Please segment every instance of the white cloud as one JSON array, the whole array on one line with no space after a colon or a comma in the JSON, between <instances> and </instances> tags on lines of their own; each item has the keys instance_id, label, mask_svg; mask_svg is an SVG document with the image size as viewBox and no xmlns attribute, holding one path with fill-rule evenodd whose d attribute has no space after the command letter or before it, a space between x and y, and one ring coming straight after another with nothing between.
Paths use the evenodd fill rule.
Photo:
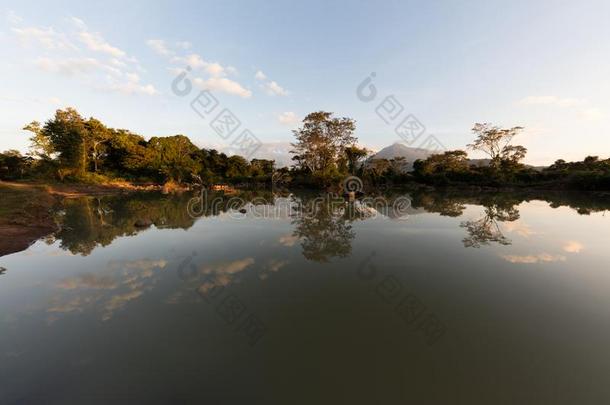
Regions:
<instances>
[{"instance_id":1,"label":"white cloud","mask_svg":"<svg viewBox=\"0 0 610 405\"><path fill-rule=\"evenodd\" d=\"M197 78L194 79L194 83L203 89L207 89L207 90L224 92L230 94L237 95L243 98L247 98L251 97L252 93L248 90L243 87L238 83L232 80L226 78L220 77L212 77L207 79Z\"/></svg>"},{"instance_id":2,"label":"white cloud","mask_svg":"<svg viewBox=\"0 0 610 405\"><path fill-rule=\"evenodd\" d=\"M255 260L250 257L242 259L233 261L214 265L209 265L205 266L200 269L201 273L206 274L216 273L217 274L233 274L241 272L253 264L254 264Z\"/></svg>"},{"instance_id":3,"label":"white cloud","mask_svg":"<svg viewBox=\"0 0 610 405\"><path fill-rule=\"evenodd\" d=\"M89 32L84 21L76 17L70 17L65 20L79 30L71 35L86 45L87 50L104 54L109 58L100 56L100 58L87 56L88 52L79 49L70 42L64 34L57 32L52 28L39 28L35 27L23 28L14 28L13 30L22 41L34 42L50 50L70 51L60 56L55 52L53 58L45 56L35 60L34 64L38 69L48 72L66 76L93 75L89 83L97 83L93 85L98 89L113 91L123 94L133 94L154 95L159 93L152 84L144 84L140 82L140 77L135 71L144 72L136 58L129 56L122 50L106 42L101 34ZM104 85L104 75L107 80Z\"/></svg>"},{"instance_id":4,"label":"white cloud","mask_svg":"<svg viewBox=\"0 0 610 405\"><path fill-rule=\"evenodd\" d=\"M73 50L77 49L67 38L64 34L56 32L52 27L47 28L27 27L25 28L13 28L12 30L17 36L22 43L26 44L37 43L49 50Z\"/></svg>"},{"instance_id":5,"label":"white cloud","mask_svg":"<svg viewBox=\"0 0 610 405\"><path fill-rule=\"evenodd\" d=\"M152 84L143 85L137 82L132 81L128 81L124 83L117 83L115 82L110 84L105 88L108 90L118 92L123 94L132 95L137 94L154 96L154 95L160 94Z\"/></svg>"},{"instance_id":6,"label":"white cloud","mask_svg":"<svg viewBox=\"0 0 610 405\"><path fill-rule=\"evenodd\" d=\"M232 66L228 66L226 69L227 73L231 74L232 75L237 75L239 74L237 69L236 68Z\"/></svg>"},{"instance_id":7,"label":"white cloud","mask_svg":"<svg viewBox=\"0 0 610 405\"><path fill-rule=\"evenodd\" d=\"M287 234L281 236L278 241L281 245L288 247L291 247L295 245L300 239L299 237L292 234Z\"/></svg>"},{"instance_id":8,"label":"white cloud","mask_svg":"<svg viewBox=\"0 0 610 405\"><path fill-rule=\"evenodd\" d=\"M184 57L174 57L172 60L173 63L180 63L189 66L193 69L198 69L205 68L208 63L202 59L200 55L196 54L191 54Z\"/></svg>"},{"instance_id":9,"label":"white cloud","mask_svg":"<svg viewBox=\"0 0 610 405\"><path fill-rule=\"evenodd\" d=\"M263 271L259 274L259 279L263 280L267 279L270 275L270 273L277 272L284 267L290 263L286 260L272 259L268 261L264 267Z\"/></svg>"},{"instance_id":10,"label":"white cloud","mask_svg":"<svg viewBox=\"0 0 610 405\"><path fill-rule=\"evenodd\" d=\"M62 75L71 76L89 73L100 67L100 63L95 58L69 58L61 60L43 57L36 60L35 65L40 69L48 72L62 74Z\"/></svg>"},{"instance_id":11,"label":"white cloud","mask_svg":"<svg viewBox=\"0 0 610 405\"><path fill-rule=\"evenodd\" d=\"M289 93L276 82L275 81L271 81L267 83L266 82L265 86L267 93L267 94L272 95L285 96Z\"/></svg>"},{"instance_id":12,"label":"white cloud","mask_svg":"<svg viewBox=\"0 0 610 405\"><path fill-rule=\"evenodd\" d=\"M565 251L569 253L579 253L584 249L584 245L581 243L577 241L569 241L564 244L563 249Z\"/></svg>"},{"instance_id":13,"label":"white cloud","mask_svg":"<svg viewBox=\"0 0 610 405\"><path fill-rule=\"evenodd\" d=\"M77 29L82 30L87 30L87 26L85 22L81 19L73 16L69 18L70 23L72 23Z\"/></svg>"},{"instance_id":14,"label":"white cloud","mask_svg":"<svg viewBox=\"0 0 610 405\"><path fill-rule=\"evenodd\" d=\"M23 18L22 18L13 11L12 10L8 10L6 14L6 18L10 24L15 25L21 24L23 22Z\"/></svg>"},{"instance_id":15,"label":"white cloud","mask_svg":"<svg viewBox=\"0 0 610 405\"><path fill-rule=\"evenodd\" d=\"M85 31L79 33L79 37L80 41L84 43L89 49L93 51L105 53L112 56L116 58L120 58L126 55L124 51L111 45L103 39L103 37L98 33L93 33Z\"/></svg>"},{"instance_id":16,"label":"white cloud","mask_svg":"<svg viewBox=\"0 0 610 405\"><path fill-rule=\"evenodd\" d=\"M127 73L126 76L128 81L136 83L139 82L140 78L138 74L134 73Z\"/></svg>"},{"instance_id":17,"label":"white cloud","mask_svg":"<svg viewBox=\"0 0 610 405\"><path fill-rule=\"evenodd\" d=\"M262 81L266 80L267 77L266 76L262 71L258 70L255 75L255 78L258 80Z\"/></svg>"},{"instance_id":18,"label":"white cloud","mask_svg":"<svg viewBox=\"0 0 610 405\"><path fill-rule=\"evenodd\" d=\"M581 110L580 109L579 113L581 117L587 120L594 121L602 119L604 115L600 109L598 108L585 108Z\"/></svg>"},{"instance_id":19,"label":"white cloud","mask_svg":"<svg viewBox=\"0 0 610 405\"><path fill-rule=\"evenodd\" d=\"M225 69L220 64L216 63L209 63L205 68L206 72L213 76L223 76L224 74Z\"/></svg>"},{"instance_id":20,"label":"white cloud","mask_svg":"<svg viewBox=\"0 0 610 405\"><path fill-rule=\"evenodd\" d=\"M85 289L114 289L118 287L118 283L111 277L107 276L99 276L95 274L83 274L77 276L64 279L57 283L57 287L64 290Z\"/></svg>"},{"instance_id":21,"label":"white cloud","mask_svg":"<svg viewBox=\"0 0 610 405\"><path fill-rule=\"evenodd\" d=\"M542 253L535 255L526 255L522 256L518 255L503 255L502 258L511 263L526 264L532 264L544 262L553 262L566 261L566 257L561 255L552 255L548 253Z\"/></svg>"},{"instance_id":22,"label":"white cloud","mask_svg":"<svg viewBox=\"0 0 610 405\"><path fill-rule=\"evenodd\" d=\"M519 220L512 222L506 222L502 225L507 232L515 233L525 238L528 238L533 235L537 235L537 232L533 231L529 225Z\"/></svg>"},{"instance_id":23,"label":"white cloud","mask_svg":"<svg viewBox=\"0 0 610 405\"><path fill-rule=\"evenodd\" d=\"M158 39L153 39L146 41L146 43L153 51L162 56L169 56L173 55L173 51L171 51L164 40Z\"/></svg>"},{"instance_id":24,"label":"white cloud","mask_svg":"<svg viewBox=\"0 0 610 405\"><path fill-rule=\"evenodd\" d=\"M191 54L184 57L174 57L171 62L184 64L190 67L195 70L202 70L211 75L216 77L225 76L225 68L220 64L216 62L209 62L203 59L200 55L196 54Z\"/></svg>"},{"instance_id":25,"label":"white cloud","mask_svg":"<svg viewBox=\"0 0 610 405\"><path fill-rule=\"evenodd\" d=\"M284 112L278 115L278 120L281 124L288 125L293 125L299 122L299 118L297 116L294 112Z\"/></svg>"},{"instance_id":26,"label":"white cloud","mask_svg":"<svg viewBox=\"0 0 610 405\"><path fill-rule=\"evenodd\" d=\"M177 43L176 41L176 46L181 49L187 50L191 48L192 46L192 44L190 42L186 41L178 41Z\"/></svg>"},{"instance_id":27,"label":"white cloud","mask_svg":"<svg viewBox=\"0 0 610 405\"><path fill-rule=\"evenodd\" d=\"M111 58L110 60L110 64L117 67L126 67L126 63L120 60L115 58Z\"/></svg>"},{"instance_id":28,"label":"white cloud","mask_svg":"<svg viewBox=\"0 0 610 405\"><path fill-rule=\"evenodd\" d=\"M268 79L267 75L260 70L255 73L255 79L262 82L261 87L265 90L267 94L271 95L275 95L284 96L288 95L288 92L275 81Z\"/></svg>"}]
</instances>

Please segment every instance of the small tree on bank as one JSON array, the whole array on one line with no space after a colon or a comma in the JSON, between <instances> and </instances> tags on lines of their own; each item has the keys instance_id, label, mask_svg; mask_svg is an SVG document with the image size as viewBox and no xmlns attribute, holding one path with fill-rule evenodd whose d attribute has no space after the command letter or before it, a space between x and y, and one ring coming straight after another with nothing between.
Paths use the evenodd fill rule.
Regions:
<instances>
[{"instance_id":1,"label":"small tree on bank","mask_svg":"<svg viewBox=\"0 0 610 405\"><path fill-rule=\"evenodd\" d=\"M524 128L519 126L507 129L500 128L489 123L476 123L471 130L478 136L472 144L467 145L469 149L482 151L490 157L490 167L495 170L499 169L501 166L506 167L515 167L524 158L527 152L526 148L520 145L511 145L510 143L514 137L520 133Z\"/></svg>"}]
</instances>

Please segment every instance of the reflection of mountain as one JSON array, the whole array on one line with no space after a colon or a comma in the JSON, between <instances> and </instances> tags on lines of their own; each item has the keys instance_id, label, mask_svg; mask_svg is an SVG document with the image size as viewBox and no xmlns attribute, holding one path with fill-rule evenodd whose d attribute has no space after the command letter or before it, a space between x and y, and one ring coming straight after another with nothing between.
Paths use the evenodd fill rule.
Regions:
<instances>
[{"instance_id":1,"label":"reflection of mountain","mask_svg":"<svg viewBox=\"0 0 610 405\"><path fill-rule=\"evenodd\" d=\"M267 191L248 190L236 194L210 193L201 198L199 194L163 195L156 193L70 199L64 200L59 211L54 214L60 230L47 239L48 244L58 240L61 247L75 254L89 255L97 246L107 246L117 237L135 235L153 225L157 228L190 228L199 217L215 216L230 211L237 219L242 217L293 221L293 244L300 244L306 257L311 260L326 261L333 257L344 257L351 253L351 241L355 236L350 224L355 221L382 217L391 220L407 219L411 215L427 212L434 212L444 216L460 217L468 205L477 205L485 208L481 218L461 222L467 233L463 243L467 246L479 246L491 243L508 244L509 240L503 236L498 222L511 223L518 219L518 204L535 199L548 201L553 208L567 205L582 215L608 210L610 206L610 200L581 193L576 194L544 192L492 192L447 190L442 192L412 191L408 196L389 192L368 195L351 203L335 196L306 192L279 196ZM205 201L204 208L199 206L195 216L189 214L190 202Z\"/></svg>"}]
</instances>

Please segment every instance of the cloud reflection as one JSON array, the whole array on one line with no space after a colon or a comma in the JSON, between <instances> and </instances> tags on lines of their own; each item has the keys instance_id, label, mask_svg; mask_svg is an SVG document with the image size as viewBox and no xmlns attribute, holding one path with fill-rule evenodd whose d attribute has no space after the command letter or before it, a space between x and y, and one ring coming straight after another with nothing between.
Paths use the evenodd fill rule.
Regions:
<instances>
[{"instance_id":1,"label":"cloud reflection","mask_svg":"<svg viewBox=\"0 0 610 405\"><path fill-rule=\"evenodd\" d=\"M566 261L566 257L562 255L554 255L547 253L542 253L534 255L503 255L502 258L507 261L511 263L522 264L532 264L546 262L562 262Z\"/></svg>"}]
</instances>

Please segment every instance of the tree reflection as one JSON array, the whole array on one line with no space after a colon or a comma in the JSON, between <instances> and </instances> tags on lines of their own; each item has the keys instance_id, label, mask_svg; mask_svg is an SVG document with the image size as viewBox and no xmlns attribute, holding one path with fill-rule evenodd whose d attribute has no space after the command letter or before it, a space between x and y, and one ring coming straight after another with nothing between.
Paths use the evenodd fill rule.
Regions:
<instances>
[{"instance_id":1,"label":"tree reflection","mask_svg":"<svg viewBox=\"0 0 610 405\"><path fill-rule=\"evenodd\" d=\"M174 229L189 229L197 221L189 213L187 209L188 201L194 197L190 194L164 195L154 193L144 193L119 196L112 196L97 198L87 197L64 200L62 210L56 213L56 219L60 227L53 237L48 239L47 243L52 243L56 240L60 241L60 247L69 251L74 254L88 255L98 246L109 246L117 237L126 236L132 236L153 225L157 228ZM262 200L261 193L248 192L239 194L239 198L219 193L212 196L215 203L204 212L201 216L208 216L217 215L230 209L238 209L250 199L257 198ZM234 201L241 201L240 206L236 205Z\"/></svg>"},{"instance_id":2,"label":"tree reflection","mask_svg":"<svg viewBox=\"0 0 610 405\"><path fill-rule=\"evenodd\" d=\"M488 245L491 243L498 243L502 245L510 245L513 241L504 236L498 222L511 222L519 219L519 211L514 207L500 207L495 205L485 207L484 214L480 219L461 222L460 226L466 229L468 236L463 239L463 243L465 247L471 247L478 248L484 245Z\"/></svg>"},{"instance_id":3,"label":"tree reflection","mask_svg":"<svg viewBox=\"0 0 610 405\"><path fill-rule=\"evenodd\" d=\"M436 212L443 216L457 217L462 215L465 209L464 200L455 196L450 196L440 193L424 193L421 192L413 194L413 198L412 205L415 207L423 207L429 212Z\"/></svg>"},{"instance_id":4,"label":"tree reflection","mask_svg":"<svg viewBox=\"0 0 610 405\"><path fill-rule=\"evenodd\" d=\"M465 228L467 235L462 241L465 247L479 247L493 243L509 246L512 242L503 233L499 223L519 220L519 211L516 207L524 201L513 193L470 193L451 191L443 192L416 192L413 196L413 206L422 207L429 212L436 212L444 216L457 217L463 215L467 205L478 205L484 207L483 215L479 219L460 222L460 227Z\"/></svg>"},{"instance_id":5,"label":"tree reflection","mask_svg":"<svg viewBox=\"0 0 610 405\"><path fill-rule=\"evenodd\" d=\"M170 195L147 193L100 197L85 197L73 199L64 199L54 214L59 230L45 239L48 244L59 242L60 247L75 254L88 255L98 246L108 246L118 237L135 235L153 225L157 228L171 228L189 229L199 217L215 216L228 211L246 212L246 208L250 208L253 215L265 218L267 214L282 218L291 215L294 228L293 236L301 241L304 256L309 260L327 262L334 257L347 257L351 252L351 244L356 235L351 223L358 220L366 220L381 214L385 217L394 220L407 218L409 213L434 212L443 216L458 217L463 215L468 206L484 206L482 217L474 220L464 220L460 225L468 233L463 240L464 247L479 247L493 243L509 245L512 241L503 235L500 223L514 221L519 218L518 206L525 201L544 200L553 208L567 205L582 215L607 211L610 207L610 199L602 195L559 193L539 191L483 192L479 190L458 190L448 189L443 191L416 190L409 193L409 197L399 193L393 195L389 192L370 193L358 200L350 202L333 195L320 196L316 194L301 192L297 194L284 193L279 200L274 199L277 195L270 191L248 190L230 194L218 193L206 194L206 201L190 193ZM201 202L197 216L193 217L188 208L193 199ZM288 213L293 209L286 204L275 204L280 200L291 200L301 211ZM402 199L408 199L408 204L395 204Z\"/></svg>"},{"instance_id":6,"label":"tree reflection","mask_svg":"<svg viewBox=\"0 0 610 405\"><path fill-rule=\"evenodd\" d=\"M293 222L294 228L293 235L301 240L302 252L306 259L318 262L327 262L334 257L347 257L351 252L351 242L356 235L351 226L352 221L366 214L353 204L349 204L342 200L327 196L312 198L303 197L299 199L300 210L295 214Z\"/></svg>"}]
</instances>

